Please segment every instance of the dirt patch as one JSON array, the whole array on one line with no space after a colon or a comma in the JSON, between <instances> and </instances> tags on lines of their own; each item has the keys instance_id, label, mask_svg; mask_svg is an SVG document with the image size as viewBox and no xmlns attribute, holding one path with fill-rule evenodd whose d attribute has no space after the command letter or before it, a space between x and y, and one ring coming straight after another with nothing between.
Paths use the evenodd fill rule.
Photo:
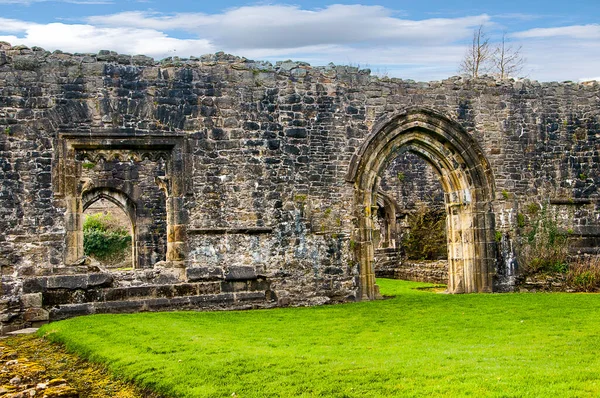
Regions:
<instances>
[{"instance_id":1,"label":"dirt patch","mask_svg":"<svg viewBox=\"0 0 600 398\"><path fill-rule=\"evenodd\" d=\"M109 372L99 365L88 362L72 354L67 353L62 346L33 335L20 335L0 339L0 397L22 398L29 397L49 398L53 397L72 398L78 397L101 398L162 398L159 395L142 390L130 384L111 376Z\"/></svg>"}]
</instances>

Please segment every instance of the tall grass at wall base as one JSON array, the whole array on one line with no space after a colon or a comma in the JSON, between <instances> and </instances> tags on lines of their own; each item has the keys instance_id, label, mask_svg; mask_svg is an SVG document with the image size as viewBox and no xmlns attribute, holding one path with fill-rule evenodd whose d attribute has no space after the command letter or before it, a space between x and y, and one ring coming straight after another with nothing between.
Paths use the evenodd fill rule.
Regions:
<instances>
[{"instance_id":1,"label":"tall grass at wall base","mask_svg":"<svg viewBox=\"0 0 600 398\"><path fill-rule=\"evenodd\" d=\"M92 360L103 363L119 376L173 397L464 397L600 397L600 296L592 294L494 294L448 295L414 288L432 286L419 283L378 279L381 292L392 299L320 307L224 312L203 312L142 313L127 315L98 315L76 318L47 325L40 330L41 334Z\"/></svg>"},{"instance_id":2,"label":"tall grass at wall base","mask_svg":"<svg viewBox=\"0 0 600 398\"><path fill-rule=\"evenodd\" d=\"M596 292L600 291L600 256L596 255L592 256L584 256L576 259L569 263L569 267L566 273L566 283L571 290L579 292Z\"/></svg>"}]
</instances>

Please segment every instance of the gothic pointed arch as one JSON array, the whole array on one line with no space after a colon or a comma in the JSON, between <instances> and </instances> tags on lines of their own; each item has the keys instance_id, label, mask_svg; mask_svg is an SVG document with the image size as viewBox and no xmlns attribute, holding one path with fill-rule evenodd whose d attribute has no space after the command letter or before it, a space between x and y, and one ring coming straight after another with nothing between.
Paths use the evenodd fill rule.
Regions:
<instances>
[{"instance_id":1,"label":"gothic pointed arch","mask_svg":"<svg viewBox=\"0 0 600 398\"><path fill-rule=\"evenodd\" d=\"M353 157L346 180L354 184L355 195L354 200L357 225L353 238L355 242L355 256L360 265L360 293L362 299L374 299L378 296L373 267L374 250L372 237L373 225L373 212L377 207L377 187L379 177L389 162L402 152L407 151L417 154L431 164L438 174L443 188L447 215L447 229L449 272L448 291L454 293L491 292L495 258L494 217L491 204L494 196L494 181L490 165L476 140L456 122L432 110L424 108L412 108L384 117L375 124L371 133Z\"/></svg>"}]
</instances>

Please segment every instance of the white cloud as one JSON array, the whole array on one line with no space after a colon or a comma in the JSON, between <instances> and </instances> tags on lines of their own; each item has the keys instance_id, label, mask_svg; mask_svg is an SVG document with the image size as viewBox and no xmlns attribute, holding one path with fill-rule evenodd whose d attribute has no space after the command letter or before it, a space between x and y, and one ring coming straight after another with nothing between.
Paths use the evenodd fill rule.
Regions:
<instances>
[{"instance_id":1,"label":"white cloud","mask_svg":"<svg viewBox=\"0 0 600 398\"><path fill-rule=\"evenodd\" d=\"M536 28L512 34L511 37L517 40L523 47L523 54L527 59L527 70L530 77L543 81L554 80L562 81L567 80L575 81L583 80L585 76L596 76L600 67L600 25L592 24L588 25L577 25L549 28Z\"/></svg>"},{"instance_id":2,"label":"white cloud","mask_svg":"<svg viewBox=\"0 0 600 398\"><path fill-rule=\"evenodd\" d=\"M24 37L10 36L0 36L0 41L6 41L14 44L18 43L30 46L39 46L49 50L59 49L70 52L97 52L102 49L108 49L123 53L140 54L159 57L176 54L202 54L216 51L207 40L183 40L170 37L163 33L155 30L119 27L111 28L96 27L91 25L52 23L47 25L37 24L26 25Z\"/></svg>"},{"instance_id":3,"label":"white cloud","mask_svg":"<svg viewBox=\"0 0 600 398\"><path fill-rule=\"evenodd\" d=\"M249 6L232 9L220 14L209 15L200 13L178 14L167 16L141 12L128 12L104 16L96 16L88 18L88 22L96 25L117 26L130 26L163 30L181 30L193 33L209 39L217 46L236 49L263 48L283 48L338 44L356 45L373 43L390 44L409 41L416 44L429 45L452 42L470 36L472 27L489 21L489 17L485 15L448 19L439 18L416 21L396 18L392 16L392 11L381 6L341 5L337 4L318 10L304 10L296 6L277 5Z\"/></svg>"},{"instance_id":4,"label":"white cloud","mask_svg":"<svg viewBox=\"0 0 600 398\"><path fill-rule=\"evenodd\" d=\"M13 19L0 18L0 32L7 32L11 33L24 32L30 28L36 25L36 24Z\"/></svg>"},{"instance_id":5,"label":"white cloud","mask_svg":"<svg viewBox=\"0 0 600 398\"><path fill-rule=\"evenodd\" d=\"M600 25L596 24L590 24L588 25L575 25L562 27L548 28L536 28L513 34L512 37L523 38L542 38L563 37L567 37L579 39L600 39Z\"/></svg>"}]
</instances>

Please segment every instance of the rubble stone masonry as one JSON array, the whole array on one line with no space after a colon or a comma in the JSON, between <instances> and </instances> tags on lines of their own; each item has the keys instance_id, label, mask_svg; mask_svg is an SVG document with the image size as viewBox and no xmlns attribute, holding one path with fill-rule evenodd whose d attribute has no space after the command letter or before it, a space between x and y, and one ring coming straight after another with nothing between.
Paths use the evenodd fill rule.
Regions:
<instances>
[{"instance_id":1,"label":"rubble stone masonry","mask_svg":"<svg viewBox=\"0 0 600 398\"><path fill-rule=\"evenodd\" d=\"M304 63L287 61L273 65L219 53L186 60L174 58L157 62L145 56L129 56L103 50L97 54L72 54L0 43L0 256L1 284L0 321L2 332L83 314L174 309L231 309L331 303L379 298L373 271L372 216L379 177L398 154L411 152L426 160L440 176L448 214L449 290L456 293L512 290L518 270L518 217L534 202L554 214L560 227L571 232L573 247L583 252L594 251L600 237L599 210L600 83L589 84L460 78L424 83L372 76L368 71L345 66L312 67ZM134 226L135 269L109 272L83 258L82 212L99 199L107 199L121 207Z\"/></svg>"}]
</instances>

